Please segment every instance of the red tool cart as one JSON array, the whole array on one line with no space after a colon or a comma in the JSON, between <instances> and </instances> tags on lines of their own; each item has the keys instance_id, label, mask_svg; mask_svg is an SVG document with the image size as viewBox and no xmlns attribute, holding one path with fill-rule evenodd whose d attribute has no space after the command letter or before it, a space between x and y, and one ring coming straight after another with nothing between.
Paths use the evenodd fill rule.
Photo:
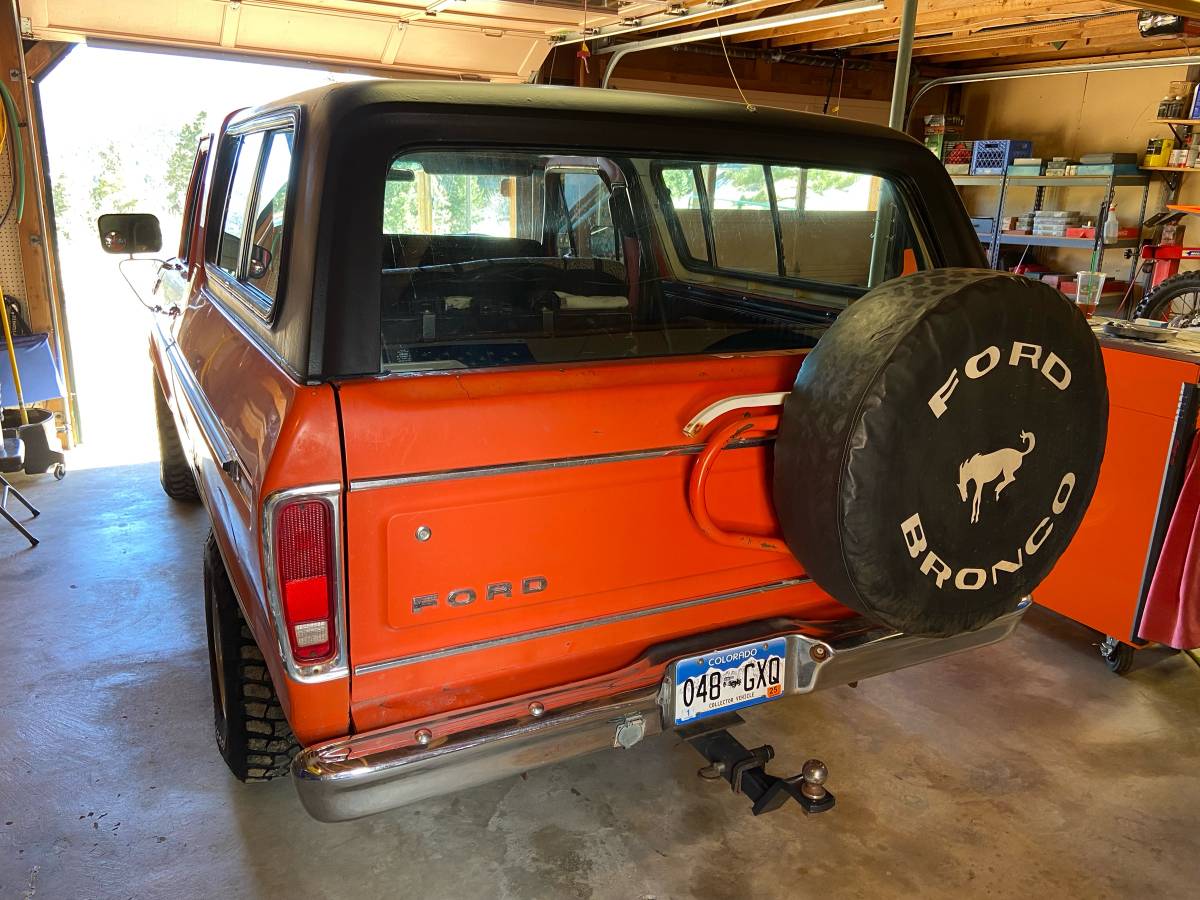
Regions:
<instances>
[{"instance_id":1,"label":"red tool cart","mask_svg":"<svg viewBox=\"0 0 1200 900\"><path fill-rule=\"evenodd\" d=\"M1129 669L1135 650L1147 644L1138 637L1139 626L1184 475L1200 402L1200 344L1177 340L1164 344L1100 336L1110 391L1110 412L1107 448L1095 496L1073 542L1035 596L1036 602L1102 633L1101 655L1112 671L1121 674Z\"/></svg>"}]
</instances>

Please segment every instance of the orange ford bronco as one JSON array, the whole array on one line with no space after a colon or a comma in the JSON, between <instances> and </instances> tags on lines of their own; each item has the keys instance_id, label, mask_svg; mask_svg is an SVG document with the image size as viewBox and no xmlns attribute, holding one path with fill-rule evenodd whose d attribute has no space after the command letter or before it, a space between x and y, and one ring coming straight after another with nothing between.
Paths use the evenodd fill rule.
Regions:
<instances>
[{"instance_id":1,"label":"orange ford bronco","mask_svg":"<svg viewBox=\"0 0 1200 900\"><path fill-rule=\"evenodd\" d=\"M677 730L762 812L793 796L810 813L833 804L816 760L794 779L767 774L768 749L746 750L725 730L741 710L989 644L1008 635L1078 525L1098 479L1108 403L1100 352L1080 313L1044 284L985 269L982 249L948 176L932 154L902 134L864 124L739 105L577 89L377 81L331 87L234 114L198 148L177 256L159 270L151 345L165 493L205 504L213 523L203 566L217 743L233 774L246 781L292 773L305 807L323 821L355 818L603 748L626 748L659 731ZM100 240L112 253L153 253L161 242L153 216L113 215L100 219Z\"/></svg>"}]
</instances>

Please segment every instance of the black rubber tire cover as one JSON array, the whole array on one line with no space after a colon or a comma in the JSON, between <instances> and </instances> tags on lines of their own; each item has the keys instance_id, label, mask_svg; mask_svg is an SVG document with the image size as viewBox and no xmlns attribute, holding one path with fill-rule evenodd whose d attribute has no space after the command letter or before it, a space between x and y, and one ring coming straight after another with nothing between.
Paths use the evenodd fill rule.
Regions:
<instances>
[{"instance_id":1,"label":"black rubber tire cover","mask_svg":"<svg viewBox=\"0 0 1200 900\"><path fill-rule=\"evenodd\" d=\"M1106 441L1108 394L1100 348L1083 315L1060 292L1038 282L993 270L939 269L895 279L875 288L844 311L805 359L784 409L775 449L774 501L787 545L818 585L843 604L886 625L917 635L945 636L976 629L1013 608L1044 579L1076 531L1094 491Z\"/></svg>"}]
</instances>

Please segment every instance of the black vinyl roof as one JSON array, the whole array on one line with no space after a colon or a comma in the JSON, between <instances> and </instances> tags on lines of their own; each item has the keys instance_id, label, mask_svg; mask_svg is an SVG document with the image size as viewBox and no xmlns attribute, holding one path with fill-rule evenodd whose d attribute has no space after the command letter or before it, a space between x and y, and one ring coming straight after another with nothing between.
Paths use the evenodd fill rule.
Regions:
<instances>
[{"instance_id":1,"label":"black vinyl roof","mask_svg":"<svg viewBox=\"0 0 1200 900\"><path fill-rule=\"evenodd\" d=\"M288 107L299 107L310 128L321 130L335 128L347 117L368 107L424 106L444 108L448 106L473 107L495 113L507 109L528 113L531 109L550 116L577 114L687 120L766 131L787 130L829 136L890 141L909 145L920 144L902 133L885 127L837 117L759 106L752 111L740 102L698 99L642 92L564 86L500 84L423 80L409 81L377 79L335 84L298 93L238 114L234 123Z\"/></svg>"}]
</instances>

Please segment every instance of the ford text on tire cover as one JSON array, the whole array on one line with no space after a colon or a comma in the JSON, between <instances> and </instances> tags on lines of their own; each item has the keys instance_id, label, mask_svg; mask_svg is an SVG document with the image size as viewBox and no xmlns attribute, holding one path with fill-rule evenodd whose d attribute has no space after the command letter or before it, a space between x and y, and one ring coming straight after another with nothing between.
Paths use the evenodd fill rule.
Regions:
<instances>
[{"instance_id":1,"label":"ford text on tire cover","mask_svg":"<svg viewBox=\"0 0 1200 900\"><path fill-rule=\"evenodd\" d=\"M327 88L235 114L199 145L177 255L159 273L151 344L165 492L178 500L201 499L212 519L204 590L217 745L236 777L253 781L292 771L306 808L322 820L351 819L604 747L629 747L650 735L987 644L1008 635L1078 526L1095 486L1103 449L1108 400L1099 350L1080 314L1051 288L988 269L956 191L933 155L903 135L863 124L738 105L559 88L372 82ZM107 216L100 236L112 253L146 248L147 217Z\"/></svg>"}]
</instances>

